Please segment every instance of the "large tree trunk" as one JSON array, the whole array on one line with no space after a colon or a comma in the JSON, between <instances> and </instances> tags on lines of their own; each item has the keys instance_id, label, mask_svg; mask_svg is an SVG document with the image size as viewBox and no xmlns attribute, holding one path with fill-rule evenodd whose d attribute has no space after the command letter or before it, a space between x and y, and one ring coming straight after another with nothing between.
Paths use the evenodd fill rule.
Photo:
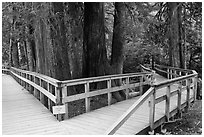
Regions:
<instances>
[{"instance_id":1,"label":"large tree trunk","mask_svg":"<svg viewBox=\"0 0 204 137\"><path fill-rule=\"evenodd\" d=\"M67 29L66 36L66 43L68 43L70 51L68 49L70 61L70 67L72 79L79 78L83 77L82 76L82 59L83 37L82 20L81 22L82 9L81 11L82 3L80 2L70 2L66 3L66 9L65 24Z\"/></svg>"},{"instance_id":2,"label":"large tree trunk","mask_svg":"<svg viewBox=\"0 0 204 137\"><path fill-rule=\"evenodd\" d=\"M11 40L12 34L10 34L10 38L9 41L10 39L9 44L9 66L13 66L12 55L12 38Z\"/></svg>"},{"instance_id":3,"label":"large tree trunk","mask_svg":"<svg viewBox=\"0 0 204 137\"><path fill-rule=\"evenodd\" d=\"M64 6L62 2L60 3L55 2L50 4L48 3L37 3L36 2L35 7L40 7L40 10L38 18L36 19L35 26L35 33L36 55L36 64L37 72L50 76L59 80L67 80L71 78L70 71L68 53L68 46L66 42L66 29L64 23Z\"/></svg>"},{"instance_id":4,"label":"large tree trunk","mask_svg":"<svg viewBox=\"0 0 204 137\"><path fill-rule=\"evenodd\" d=\"M175 2L168 2L167 5L169 9L168 15L169 19L169 57L170 65L174 67L180 67L179 48L178 42L179 38L178 22L177 11L177 3Z\"/></svg>"},{"instance_id":5,"label":"large tree trunk","mask_svg":"<svg viewBox=\"0 0 204 137\"><path fill-rule=\"evenodd\" d=\"M52 42L53 47L54 59L55 78L61 80L67 80L71 78L70 71L69 61L68 54L68 45L66 42L66 34L64 22L64 6L62 2L54 2L52 3L53 9L53 11L56 17L55 18L52 23L53 28L51 31L51 37L53 44Z\"/></svg>"},{"instance_id":6,"label":"large tree trunk","mask_svg":"<svg viewBox=\"0 0 204 137\"><path fill-rule=\"evenodd\" d=\"M18 43L14 40L12 40L12 56L13 66L17 68L19 68L20 64L19 66L19 56L18 47Z\"/></svg>"},{"instance_id":7,"label":"large tree trunk","mask_svg":"<svg viewBox=\"0 0 204 137\"><path fill-rule=\"evenodd\" d=\"M106 54L105 39L104 19L104 4L102 3L84 3L84 34L83 49L84 53L83 60L83 71L84 77L89 77L100 76L105 75L105 71L107 60Z\"/></svg>"},{"instance_id":8,"label":"large tree trunk","mask_svg":"<svg viewBox=\"0 0 204 137\"><path fill-rule=\"evenodd\" d=\"M178 44L179 46L179 54L180 64L180 68L186 68L185 65L185 58L184 54L185 56L184 51L184 45L182 41L182 37L183 33L182 28L182 6L177 3L177 7L178 5L177 10L178 25L178 30L179 34L178 32L179 40Z\"/></svg>"},{"instance_id":9,"label":"large tree trunk","mask_svg":"<svg viewBox=\"0 0 204 137\"><path fill-rule=\"evenodd\" d=\"M112 52L111 57L111 64L114 70L115 69L115 74L119 74L123 73L123 69L124 53L124 47L125 37L124 39L125 31L125 13L125 8L124 3L120 2L116 2L115 5L114 25L113 32Z\"/></svg>"},{"instance_id":10,"label":"large tree trunk","mask_svg":"<svg viewBox=\"0 0 204 137\"><path fill-rule=\"evenodd\" d=\"M84 31L83 52L83 71L84 77L88 77L101 76L114 73L114 70L113 70L108 62L106 50L105 41L105 37L104 16L104 3L85 3L84 12ZM120 101L124 99L124 97L118 92L116 92L112 95L117 99L115 100ZM114 86L118 83L112 82L112 86Z\"/></svg>"}]
</instances>

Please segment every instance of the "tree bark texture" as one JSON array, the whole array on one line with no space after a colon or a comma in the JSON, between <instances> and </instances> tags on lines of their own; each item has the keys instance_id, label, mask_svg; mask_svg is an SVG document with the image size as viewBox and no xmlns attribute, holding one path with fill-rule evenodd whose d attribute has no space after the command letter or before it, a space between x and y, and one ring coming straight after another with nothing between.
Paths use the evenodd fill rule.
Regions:
<instances>
[{"instance_id":1,"label":"tree bark texture","mask_svg":"<svg viewBox=\"0 0 204 137\"><path fill-rule=\"evenodd\" d=\"M177 3L175 2L168 2L167 5L169 9L168 13L169 21L169 57L170 65L174 67L180 67L180 63L179 48L178 41L179 43L179 31L177 9Z\"/></svg>"},{"instance_id":2,"label":"tree bark texture","mask_svg":"<svg viewBox=\"0 0 204 137\"><path fill-rule=\"evenodd\" d=\"M67 80L71 78L70 72L70 68L68 54L68 45L66 42L66 34L64 22L64 6L62 2L54 2L52 3L53 9L53 11L56 17L55 18L51 23L51 36L53 48L54 58L54 64L55 74L55 78L61 80Z\"/></svg>"},{"instance_id":3,"label":"tree bark texture","mask_svg":"<svg viewBox=\"0 0 204 137\"><path fill-rule=\"evenodd\" d=\"M104 3L85 3L84 6L84 31L83 52L83 71L84 77L90 77L107 75L116 73L115 72L115 71L111 66L108 61L107 56L105 42L105 36L104 15ZM119 91L121 92L114 92L113 95L116 99L118 101L120 101L124 99L125 95L123 91ZM112 86L119 85L118 81L114 81L113 83L112 81Z\"/></svg>"},{"instance_id":4,"label":"tree bark texture","mask_svg":"<svg viewBox=\"0 0 204 137\"><path fill-rule=\"evenodd\" d=\"M178 22L179 40L178 44L179 46L179 54L180 64L180 68L184 68L182 69L186 68L185 65L184 46L182 38L183 38L182 35L183 37L183 33L182 29L183 31L182 26L182 6L177 3L177 7L178 5L177 10L177 14Z\"/></svg>"},{"instance_id":5,"label":"tree bark texture","mask_svg":"<svg viewBox=\"0 0 204 137\"><path fill-rule=\"evenodd\" d=\"M96 3L84 3L84 30L83 53L83 71L84 77L88 77L101 76L106 74L105 71L105 70L107 66L106 47L105 46L105 37L104 18L104 7L103 3L98 3L100 2Z\"/></svg>"},{"instance_id":6,"label":"tree bark texture","mask_svg":"<svg viewBox=\"0 0 204 137\"><path fill-rule=\"evenodd\" d=\"M111 65L115 71L116 74L120 74L123 73L123 69L124 53L124 47L125 37L124 39L125 31L125 8L124 3L120 2L116 2L115 5L114 25L113 32L112 50L111 59Z\"/></svg>"},{"instance_id":7,"label":"tree bark texture","mask_svg":"<svg viewBox=\"0 0 204 137\"><path fill-rule=\"evenodd\" d=\"M81 78L82 76L82 62L83 38L83 32L81 16L82 16L82 9L81 11L82 3L80 2L70 2L66 3L66 7L67 6L65 10L66 10L65 15L65 24L67 32L66 33L66 42L69 46L68 55L69 53L70 67L71 75L72 79Z\"/></svg>"},{"instance_id":8,"label":"tree bark texture","mask_svg":"<svg viewBox=\"0 0 204 137\"><path fill-rule=\"evenodd\" d=\"M18 45L17 43L13 38L12 43L12 56L13 66L17 68L19 68L20 64L19 66L19 58Z\"/></svg>"},{"instance_id":9,"label":"tree bark texture","mask_svg":"<svg viewBox=\"0 0 204 137\"><path fill-rule=\"evenodd\" d=\"M62 2L54 2L49 5L50 4L39 5L41 6L41 10L39 13L39 17L36 21L35 24L35 28L36 58L36 64L37 72L47 75L59 80L67 80L71 78L70 73L69 63L68 52L68 46L66 43L66 37L64 21L64 6ZM38 4L35 6L38 7Z\"/></svg>"}]
</instances>

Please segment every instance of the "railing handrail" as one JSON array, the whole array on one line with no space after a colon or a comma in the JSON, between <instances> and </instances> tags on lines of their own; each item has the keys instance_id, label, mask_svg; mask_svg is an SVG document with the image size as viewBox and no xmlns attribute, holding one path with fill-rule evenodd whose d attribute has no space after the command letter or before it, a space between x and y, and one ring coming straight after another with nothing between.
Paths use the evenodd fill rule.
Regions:
<instances>
[{"instance_id":1,"label":"railing handrail","mask_svg":"<svg viewBox=\"0 0 204 137\"><path fill-rule=\"evenodd\" d=\"M176 67L167 66L156 64L154 65L157 66L164 68L168 68L171 69L178 70L186 72L191 72L193 70L188 69L184 69Z\"/></svg>"},{"instance_id":2,"label":"railing handrail","mask_svg":"<svg viewBox=\"0 0 204 137\"><path fill-rule=\"evenodd\" d=\"M130 108L129 106L129 109L124 113L123 114L111 127L111 128L108 129L105 134L109 135L113 134L121 127L123 123L125 123L130 116L146 101L151 95L154 91L154 87L150 87L147 91L147 92L144 93Z\"/></svg>"},{"instance_id":3,"label":"railing handrail","mask_svg":"<svg viewBox=\"0 0 204 137\"><path fill-rule=\"evenodd\" d=\"M192 74L188 75L179 77L177 78L171 79L163 82L152 84L149 90L142 95L128 110L124 113L123 114L111 127L107 130L105 134L109 134L107 135L114 134L123 124L124 123L128 120L128 119L139 107L139 106L143 104L143 102L145 102L153 93L154 92L157 90L155 89L162 88L162 86L167 85L165 86L169 86L175 83L176 82L180 82L180 81L194 77L197 75L197 72L193 70L190 71L194 74ZM181 68L180 70L182 70Z\"/></svg>"},{"instance_id":4,"label":"railing handrail","mask_svg":"<svg viewBox=\"0 0 204 137\"><path fill-rule=\"evenodd\" d=\"M148 84L149 81L144 81L143 83L143 78L146 77L150 76L153 74L147 72L139 73L134 73L118 74L102 76L98 77L94 77L78 79L71 80L61 81L51 78L48 76L34 72L23 70L17 68L11 67L10 69L12 76L14 76L21 81L25 82L29 85L35 87L33 88L38 90L42 89L42 93L41 91L39 91L56 103L56 105L67 105L66 103L73 101L74 101L85 98L86 108L89 108L90 106L88 102L90 102L89 98L95 96L103 94L108 94L108 105L111 105L111 97L113 92L116 92L122 90L126 90L126 99L130 98L129 97L129 93L128 88L132 88L139 87L139 91L138 94L142 95L142 88L143 84ZM36 84L29 78L32 76L32 79L36 79L38 82L40 79L40 82L43 81L47 82L47 86L49 83L56 87L57 92L55 92L55 95L48 93L50 91L47 91L42 88L40 88L41 84L40 85ZM85 87L85 93L78 94L69 96L67 92L67 87L75 85L81 85L82 83ZM95 82L100 82L103 81L107 81L107 87L104 89L95 89L90 92L89 86L91 86L88 84ZM111 86L111 81L117 79L123 79L125 80L125 84L120 86ZM130 78L138 78L139 82L134 81L130 82ZM86 112L90 110L86 109ZM67 116L67 112L66 110L66 114Z\"/></svg>"},{"instance_id":5,"label":"railing handrail","mask_svg":"<svg viewBox=\"0 0 204 137\"><path fill-rule=\"evenodd\" d=\"M31 74L37 76L38 76L49 81L50 82L57 84L57 83L61 83L62 85L65 84L71 84L80 82L80 84L84 84L88 82L90 83L98 81L97 82L108 80L111 79L111 80L118 79L124 77L131 77L129 78L133 77L145 75L151 75L151 74L146 72L138 73L132 73L120 74L108 75L95 77L83 78L68 80L61 81L50 77L36 72L33 72L29 71L16 68L12 67L11 68L24 73Z\"/></svg>"},{"instance_id":6,"label":"railing handrail","mask_svg":"<svg viewBox=\"0 0 204 137\"><path fill-rule=\"evenodd\" d=\"M168 80L157 83L154 83L152 86L156 87L154 88L159 88L165 85L173 84L174 83L187 79L194 77L198 74L196 73L192 73L194 74L190 74L185 76L178 77L173 79L168 79Z\"/></svg>"},{"instance_id":7,"label":"railing handrail","mask_svg":"<svg viewBox=\"0 0 204 137\"><path fill-rule=\"evenodd\" d=\"M129 78L133 77L145 75L150 75L152 74L145 72L141 72L143 73L133 73L119 74L109 75L94 77L84 78L76 79L61 81L62 85L65 84L69 84L76 83L80 82L80 84L84 84L88 82L90 83L95 82L97 82L109 80L120 79L120 78L131 77Z\"/></svg>"},{"instance_id":8,"label":"railing handrail","mask_svg":"<svg viewBox=\"0 0 204 137\"><path fill-rule=\"evenodd\" d=\"M9 68L12 69L13 69L17 71L32 75L40 78L50 83L51 83L56 86L58 85L58 83L62 82L54 78L47 76L46 75L35 72L24 70L13 67Z\"/></svg>"},{"instance_id":9,"label":"railing handrail","mask_svg":"<svg viewBox=\"0 0 204 137\"><path fill-rule=\"evenodd\" d=\"M140 66L143 70L144 70L154 73L155 73L155 71L142 65L141 63Z\"/></svg>"}]
</instances>

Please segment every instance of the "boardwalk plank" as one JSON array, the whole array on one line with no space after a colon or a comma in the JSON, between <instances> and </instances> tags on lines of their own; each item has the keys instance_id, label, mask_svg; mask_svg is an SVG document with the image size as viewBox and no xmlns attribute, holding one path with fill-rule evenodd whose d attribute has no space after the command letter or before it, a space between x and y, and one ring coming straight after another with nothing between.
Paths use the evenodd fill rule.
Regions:
<instances>
[{"instance_id":1,"label":"boardwalk plank","mask_svg":"<svg viewBox=\"0 0 204 137\"><path fill-rule=\"evenodd\" d=\"M70 119L65 120L61 122L58 122L48 109L44 106L31 94L25 89L21 86L10 76L4 74L3 79L4 79L2 84L3 88L2 97L2 130L3 134L13 134L17 135L21 134L32 135L36 134L39 135L46 135L50 134L54 135L56 134L61 135L65 134L88 135L99 135L104 134L109 127L135 102L139 99L139 96L95 110L75 117ZM149 100L146 100L143 104L119 129L116 134L124 135L135 134L148 126L149 126ZM165 115L165 100L155 105L155 121L158 120ZM174 110L177 105L177 94L170 99L170 111ZM157 91L156 98L157 98L166 94L166 87L165 87ZM186 99L186 91L183 91L181 97L181 103L183 104ZM156 77L158 83L166 79L158 75ZM175 89L179 85L175 84L170 88ZM193 93L190 89L190 97L193 97Z\"/></svg>"}]
</instances>

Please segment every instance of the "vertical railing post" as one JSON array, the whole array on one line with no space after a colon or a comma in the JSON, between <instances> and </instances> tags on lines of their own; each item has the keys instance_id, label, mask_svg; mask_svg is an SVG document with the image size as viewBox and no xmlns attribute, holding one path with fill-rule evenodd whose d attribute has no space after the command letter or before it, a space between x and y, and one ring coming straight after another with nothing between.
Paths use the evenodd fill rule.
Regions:
<instances>
[{"instance_id":1,"label":"vertical railing post","mask_svg":"<svg viewBox=\"0 0 204 137\"><path fill-rule=\"evenodd\" d=\"M172 78L172 70L170 68L169 72L169 76L171 80Z\"/></svg>"},{"instance_id":2,"label":"vertical railing post","mask_svg":"<svg viewBox=\"0 0 204 137\"><path fill-rule=\"evenodd\" d=\"M187 112L189 107L190 101L190 79L187 79L187 88L186 101L186 106L185 111Z\"/></svg>"},{"instance_id":3,"label":"vertical railing post","mask_svg":"<svg viewBox=\"0 0 204 137\"><path fill-rule=\"evenodd\" d=\"M64 119L68 119L69 118L68 115L68 103L64 103L62 102L65 106L65 110ZM67 95L67 88L68 87L64 86L62 88L62 99L66 97L67 97L68 93Z\"/></svg>"},{"instance_id":4,"label":"vertical railing post","mask_svg":"<svg viewBox=\"0 0 204 137\"><path fill-rule=\"evenodd\" d=\"M50 99L48 97L48 108L51 112L52 108L52 103ZM50 85L48 81L47 83L47 91L51 93L50 90L51 92L50 88Z\"/></svg>"},{"instance_id":5,"label":"vertical railing post","mask_svg":"<svg viewBox=\"0 0 204 137\"><path fill-rule=\"evenodd\" d=\"M45 104L45 100L44 95L43 93L39 91L40 93L40 102L44 105ZM40 78L40 87L44 88L42 87L44 86L42 80Z\"/></svg>"},{"instance_id":6,"label":"vertical railing post","mask_svg":"<svg viewBox=\"0 0 204 137\"><path fill-rule=\"evenodd\" d=\"M197 91L198 77L198 76L197 74L194 78L193 85L194 83L194 101L196 101Z\"/></svg>"},{"instance_id":7,"label":"vertical railing post","mask_svg":"<svg viewBox=\"0 0 204 137\"><path fill-rule=\"evenodd\" d=\"M88 97L86 97L85 100L86 112L89 112L90 110L90 98ZM89 87L89 83L88 81L85 85L85 93L89 93L89 89L90 91Z\"/></svg>"},{"instance_id":8,"label":"vertical railing post","mask_svg":"<svg viewBox=\"0 0 204 137\"><path fill-rule=\"evenodd\" d=\"M129 88L128 88L126 90L126 99L130 98L129 97ZM129 86L129 77L128 77L124 80L126 80L126 86L128 87Z\"/></svg>"},{"instance_id":9,"label":"vertical railing post","mask_svg":"<svg viewBox=\"0 0 204 137\"><path fill-rule=\"evenodd\" d=\"M185 83L186 87L188 83L188 80L186 80ZM187 71L185 75L186 75L187 77L188 73Z\"/></svg>"},{"instance_id":10,"label":"vertical railing post","mask_svg":"<svg viewBox=\"0 0 204 137\"><path fill-rule=\"evenodd\" d=\"M143 93L143 76L140 76L140 81L139 85L140 89L140 95L144 94Z\"/></svg>"},{"instance_id":11,"label":"vertical railing post","mask_svg":"<svg viewBox=\"0 0 204 137\"><path fill-rule=\"evenodd\" d=\"M37 90L34 86L34 97L38 98L37 97ZM37 84L37 79L34 75L34 83Z\"/></svg>"},{"instance_id":12,"label":"vertical railing post","mask_svg":"<svg viewBox=\"0 0 204 137\"><path fill-rule=\"evenodd\" d=\"M174 70L175 78L177 77L177 72L178 71Z\"/></svg>"},{"instance_id":13,"label":"vertical railing post","mask_svg":"<svg viewBox=\"0 0 204 137\"><path fill-rule=\"evenodd\" d=\"M169 68L167 68L167 79L171 78L169 76Z\"/></svg>"},{"instance_id":14,"label":"vertical railing post","mask_svg":"<svg viewBox=\"0 0 204 137\"><path fill-rule=\"evenodd\" d=\"M56 84L59 86L55 87L56 104L56 106L61 105L62 105L62 88L61 84L63 83L59 82ZM57 114L57 119L60 121L62 121L62 116L63 118L62 114Z\"/></svg>"},{"instance_id":15,"label":"vertical railing post","mask_svg":"<svg viewBox=\"0 0 204 137\"><path fill-rule=\"evenodd\" d=\"M108 92L108 105L111 105L112 99L112 93L110 92ZM111 80L110 78L107 82L107 88L110 89L111 87Z\"/></svg>"},{"instance_id":16,"label":"vertical railing post","mask_svg":"<svg viewBox=\"0 0 204 137\"><path fill-rule=\"evenodd\" d=\"M155 103L156 91L154 87L154 91L150 97L149 108L150 106L149 118L149 122L151 132L153 129L154 131L154 124L155 110Z\"/></svg>"},{"instance_id":17,"label":"vertical railing post","mask_svg":"<svg viewBox=\"0 0 204 137\"><path fill-rule=\"evenodd\" d=\"M179 76L182 76L182 72L180 70L179 72Z\"/></svg>"},{"instance_id":18,"label":"vertical railing post","mask_svg":"<svg viewBox=\"0 0 204 137\"><path fill-rule=\"evenodd\" d=\"M174 70L172 68L171 72L172 70L172 79L175 78L174 74Z\"/></svg>"},{"instance_id":19,"label":"vertical railing post","mask_svg":"<svg viewBox=\"0 0 204 137\"><path fill-rule=\"evenodd\" d=\"M167 86L166 95L166 104L165 111L166 121L169 121L169 117L170 107L170 85Z\"/></svg>"},{"instance_id":20,"label":"vertical railing post","mask_svg":"<svg viewBox=\"0 0 204 137\"><path fill-rule=\"evenodd\" d=\"M180 118L182 113L181 112L181 100L182 86L182 82L179 82L178 93L178 98L177 103L178 107L176 108L178 108L178 112L177 113Z\"/></svg>"}]
</instances>

